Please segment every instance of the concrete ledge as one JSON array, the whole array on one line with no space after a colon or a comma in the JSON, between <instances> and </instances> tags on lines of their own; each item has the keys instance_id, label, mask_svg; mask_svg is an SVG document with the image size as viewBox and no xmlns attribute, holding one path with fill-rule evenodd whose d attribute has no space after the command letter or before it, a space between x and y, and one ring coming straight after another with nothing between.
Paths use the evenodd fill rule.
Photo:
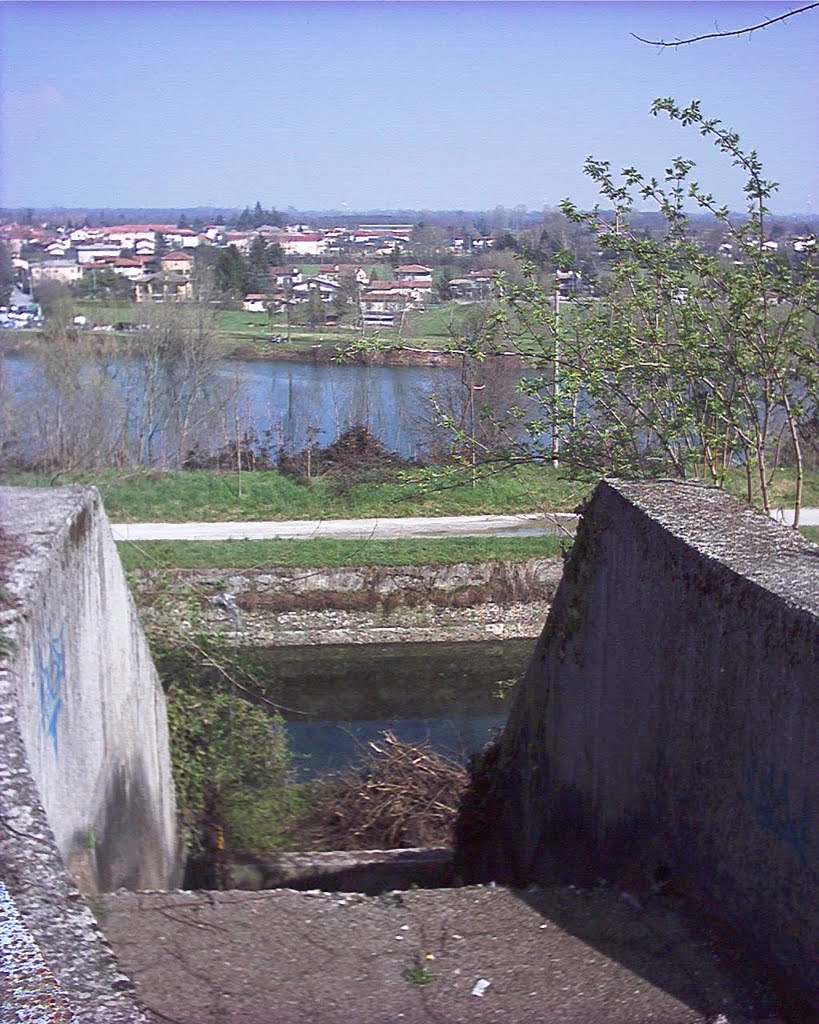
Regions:
<instances>
[{"instance_id":1,"label":"concrete ledge","mask_svg":"<svg viewBox=\"0 0 819 1024\"><path fill-rule=\"evenodd\" d=\"M590 882L601 876L647 892L654 884L669 884L739 936L770 972L779 972L785 986L819 1011L819 904L817 900L819 834L819 547L723 493L699 486L667 482L633 483L610 481L599 485L585 512L570 559L528 671L516 691L505 731L477 774L464 818L460 859L473 878L499 878L519 884L563 878Z\"/></svg>"},{"instance_id":2,"label":"concrete ledge","mask_svg":"<svg viewBox=\"0 0 819 1024\"><path fill-rule=\"evenodd\" d=\"M177 875L174 798L168 756L164 700L97 493L92 489L0 489L0 867L11 939L0 945L0 969L18 995L3 1004L3 1020L68 1021L56 985L79 1024L138 1024L146 1019L80 892L137 882L172 884ZM42 984L34 996L17 954L39 956L50 975L35 969ZM50 976L56 981L50 1006L45 1016L27 1016L30 998L51 999Z\"/></svg>"}]
</instances>

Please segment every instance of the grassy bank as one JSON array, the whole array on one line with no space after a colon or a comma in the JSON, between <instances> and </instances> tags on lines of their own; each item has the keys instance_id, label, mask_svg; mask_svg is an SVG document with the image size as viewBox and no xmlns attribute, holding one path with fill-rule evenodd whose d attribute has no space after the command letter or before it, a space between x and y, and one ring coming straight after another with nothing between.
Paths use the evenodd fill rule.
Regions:
<instances>
[{"instance_id":1,"label":"grassy bank","mask_svg":"<svg viewBox=\"0 0 819 1024\"><path fill-rule=\"evenodd\" d=\"M458 466L395 471L375 477L364 475L337 480L319 479L307 485L273 471L242 474L240 495L237 474L205 470L178 472L142 471L129 473L113 471L87 474L61 474L53 478L35 474L8 474L4 483L23 486L78 483L94 484L100 489L108 515L115 521L171 521L266 520L511 513L533 511L540 507L555 511L571 511L588 492L588 484L569 479L553 469L530 466L479 476L473 489L469 475Z\"/></svg>"},{"instance_id":2,"label":"grassy bank","mask_svg":"<svg viewBox=\"0 0 819 1024\"><path fill-rule=\"evenodd\" d=\"M573 478L566 471L547 466L523 466L510 470L485 470L479 474L474 489L468 470L453 466L390 471L373 474L353 474L340 480L318 479L307 485L273 471L241 474L241 492L237 474L210 470L176 471L149 470L66 473L49 476L27 473L6 474L3 480L7 485L32 486L64 485L74 483L93 484L99 488L109 515L113 521L230 521L519 513L545 509L552 511L571 511L591 492L593 481ZM796 489L792 470L779 470L771 486L773 505L790 506ZM804 507L819 507L819 471L806 474L803 499ZM744 498L744 476L737 471L728 481L727 491Z\"/></svg>"},{"instance_id":3,"label":"grassy bank","mask_svg":"<svg viewBox=\"0 0 819 1024\"><path fill-rule=\"evenodd\" d=\"M567 539L550 537L457 537L442 539L420 539L356 541L332 539L198 542L194 541L123 543L117 544L125 569L261 569L273 566L309 568L328 568L348 566L391 566L442 565L496 561L523 561L531 558L560 556Z\"/></svg>"}]
</instances>

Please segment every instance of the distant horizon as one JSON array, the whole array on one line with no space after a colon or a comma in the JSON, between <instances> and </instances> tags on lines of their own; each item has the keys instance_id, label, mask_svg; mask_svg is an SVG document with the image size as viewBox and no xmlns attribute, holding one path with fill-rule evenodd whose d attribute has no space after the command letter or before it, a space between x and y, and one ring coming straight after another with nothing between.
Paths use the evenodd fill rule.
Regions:
<instances>
[{"instance_id":1,"label":"distant horizon","mask_svg":"<svg viewBox=\"0 0 819 1024\"><path fill-rule=\"evenodd\" d=\"M459 217L480 216L501 211L518 214L530 219L548 213L561 213L558 206L548 206L523 210L520 204L514 208L498 204L484 208L452 208L448 207L417 209L406 207L391 209L296 209L292 207L278 208L274 211L283 216L314 217L329 217L334 216L347 218L371 216L392 217L427 215ZM54 214L73 216L147 214L165 214L201 216L217 212L238 214L253 207L246 204L235 206L155 206L149 205L127 206L61 206L43 207L23 204L15 207L0 207L0 217L31 213L33 217ZM771 211L770 216L776 219L805 219L819 222L819 213L795 210L783 212ZM662 216L656 208L642 208L635 206L632 212L642 216ZM714 219L712 214L697 209L686 212L690 219ZM731 209L728 216L737 217L746 215L747 210ZM600 205L601 214L614 213L613 208Z\"/></svg>"},{"instance_id":2,"label":"distant horizon","mask_svg":"<svg viewBox=\"0 0 819 1024\"><path fill-rule=\"evenodd\" d=\"M210 209L242 209L247 196L258 197L264 207L309 211L476 210L556 207L565 196L584 209L598 201L596 186L582 171L588 156L659 177L679 154L696 161L695 179L721 203L742 211L744 174L695 130L650 113L655 97L673 97L681 106L699 98L703 113L738 132L745 148L758 150L765 177L782 182L769 204L773 212L819 213L816 97L819 93L819 8L750 35L662 49L633 38L670 39L746 26L793 9L781 0L689 2L338 2L10 2L0 4L4 57L0 114L0 207L20 209L186 209L192 195Z\"/></svg>"}]
</instances>

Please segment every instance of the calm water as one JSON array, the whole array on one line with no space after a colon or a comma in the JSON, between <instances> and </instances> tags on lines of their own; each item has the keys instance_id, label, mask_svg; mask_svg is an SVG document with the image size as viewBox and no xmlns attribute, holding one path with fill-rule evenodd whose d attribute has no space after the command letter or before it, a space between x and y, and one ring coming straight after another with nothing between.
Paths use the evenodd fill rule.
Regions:
<instances>
[{"instance_id":1,"label":"calm water","mask_svg":"<svg viewBox=\"0 0 819 1024\"><path fill-rule=\"evenodd\" d=\"M356 761L365 745L388 729L406 743L428 743L437 751L461 760L480 749L505 720L507 704L496 695L500 681L519 678L525 670L535 643L531 639L466 643L427 643L340 645L271 648L264 651L259 677L266 680L265 695L281 705L297 773L302 779L344 768Z\"/></svg>"},{"instance_id":2,"label":"calm water","mask_svg":"<svg viewBox=\"0 0 819 1024\"><path fill-rule=\"evenodd\" d=\"M434 419L428 398L434 393L445 404L461 393L460 371L437 367L369 366L334 364L304 364L281 361L225 361L220 364L211 388L214 408L221 402L225 412L210 419L206 436L216 447L233 437L237 417L243 430L251 430L261 437L266 435L274 448L300 449L310 440L325 446L352 425L364 424L389 450L416 457L429 442ZM118 417L135 422L145 409L144 397L139 391L139 375L133 361L109 358L101 367L109 382L105 410L99 414L101 424L118 430ZM34 356L17 354L0 359L5 394L23 404L46 411L54 402ZM85 428L93 409L89 401L73 412ZM29 433L24 441L26 450L36 450L36 437ZM33 429L22 415L20 430ZM94 379L94 369L87 369L88 380ZM154 448L162 452L162 443L159 437ZM65 417L72 411L66 406Z\"/></svg>"}]
</instances>

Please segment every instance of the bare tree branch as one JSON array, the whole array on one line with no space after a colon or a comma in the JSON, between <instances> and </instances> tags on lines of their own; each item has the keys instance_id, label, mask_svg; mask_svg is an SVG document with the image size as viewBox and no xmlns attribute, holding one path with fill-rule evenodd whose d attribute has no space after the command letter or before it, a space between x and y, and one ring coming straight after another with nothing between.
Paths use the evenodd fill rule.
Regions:
<instances>
[{"instance_id":1,"label":"bare tree branch","mask_svg":"<svg viewBox=\"0 0 819 1024\"><path fill-rule=\"evenodd\" d=\"M774 24L810 10L819 6L819 2L814 2L767 20L755 25L732 31L718 31L689 38L674 41L656 40L649 40L632 33L632 37L643 43L654 45L665 48L691 44L707 39L722 38L750 34L756 31L767 28Z\"/></svg>"}]
</instances>

